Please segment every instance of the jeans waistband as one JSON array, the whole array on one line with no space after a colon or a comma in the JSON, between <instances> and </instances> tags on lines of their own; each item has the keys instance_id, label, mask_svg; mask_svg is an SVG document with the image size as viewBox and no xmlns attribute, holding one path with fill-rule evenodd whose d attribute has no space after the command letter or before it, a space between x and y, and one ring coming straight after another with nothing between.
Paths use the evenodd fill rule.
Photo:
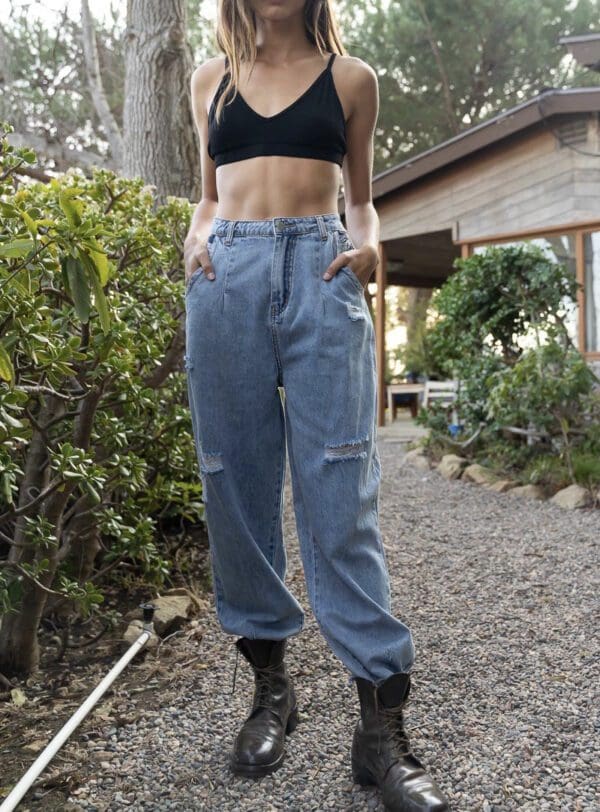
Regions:
<instances>
[{"instance_id":1,"label":"jeans waistband","mask_svg":"<svg viewBox=\"0 0 600 812\"><path fill-rule=\"evenodd\" d=\"M228 243L234 236L275 236L279 234L296 234L315 233L325 240L332 227L344 229L339 213L322 214L292 217L276 217L256 220L228 219L215 216L212 223L212 233L224 237Z\"/></svg>"}]
</instances>

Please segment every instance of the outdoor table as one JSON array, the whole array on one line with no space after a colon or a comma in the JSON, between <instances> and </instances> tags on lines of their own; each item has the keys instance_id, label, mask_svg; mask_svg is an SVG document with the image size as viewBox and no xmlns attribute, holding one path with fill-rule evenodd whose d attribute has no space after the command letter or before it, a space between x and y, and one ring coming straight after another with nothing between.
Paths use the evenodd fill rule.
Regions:
<instances>
[{"instance_id":1,"label":"outdoor table","mask_svg":"<svg viewBox=\"0 0 600 812\"><path fill-rule=\"evenodd\" d=\"M393 422L393 395L397 393L405 393L423 395L426 386L422 383L407 383L396 383L387 385L387 396L388 406L389 422ZM417 400L417 411L421 400L420 396Z\"/></svg>"}]
</instances>

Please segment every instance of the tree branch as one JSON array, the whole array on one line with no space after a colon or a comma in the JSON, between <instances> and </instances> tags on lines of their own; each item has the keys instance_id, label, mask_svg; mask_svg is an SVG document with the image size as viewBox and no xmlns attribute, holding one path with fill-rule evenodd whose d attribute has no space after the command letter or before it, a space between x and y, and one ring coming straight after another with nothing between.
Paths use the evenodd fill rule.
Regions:
<instances>
[{"instance_id":1,"label":"tree branch","mask_svg":"<svg viewBox=\"0 0 600 812\"><path fill-rule=\"evenodd\" d=\"M34 576L21 566L15 562L5 561L0 563L0 569L4 569L4 568L16 570L18 572L24 577L31 581L35 586L46 594L64 597L64 593L63 593L50 589L43 584Z\"/></svg>"},{"instance_id":2,"label":"tree branch","mask_svg":"<svg viewBox=\"0 0 600 812\"><path fill-rule=\"evenodd\" d=\"M6 135L7 142L15 147L30 147L37 153L53 161L56 165L55 171L59 172L72 166L77 166L89 170L93 167L97 166L109 168L114 168L111 161L100 155L86 150L78 150L70 149L63 143L53 143L46 138L34 133L27 133L11 132ZM24 169L12 170L22 174L28 174L32 171L30 166Z\"/></svg>"}]
</instances>

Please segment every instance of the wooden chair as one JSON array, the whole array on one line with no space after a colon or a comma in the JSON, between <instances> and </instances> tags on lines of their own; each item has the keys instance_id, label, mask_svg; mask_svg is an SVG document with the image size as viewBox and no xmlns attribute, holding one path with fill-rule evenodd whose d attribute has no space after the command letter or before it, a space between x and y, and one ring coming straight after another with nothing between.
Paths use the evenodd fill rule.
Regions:
<instances>
[{"instance_id":1,"label":"wooden chair","mask_svg":"<svg viewBox=\"0 0 600 812\"><path fill-rule=\"evenodd\" d=\"M423 406L427 408L430 400L443 401L451 403L456 399L458 391L458 380L438 381L429 380L425 382L425 388L423 398Z\"/></svg>"},{"instance_id":2,"label":"wooden chair","mask_svg":"<svg viewBox=\"0 0 600 812\"><path fill-rule=\"evenodd\" d=\"M459 380L450 380L446 381L426 381L423 399L423 406L427 407L430 401L434 400L438 402L445 403L449 407L453 404L457 397L460 385ZM453 426L457 426L461 422L457 410L453 407L450 419Z\"/></svg>"}]
</instances>

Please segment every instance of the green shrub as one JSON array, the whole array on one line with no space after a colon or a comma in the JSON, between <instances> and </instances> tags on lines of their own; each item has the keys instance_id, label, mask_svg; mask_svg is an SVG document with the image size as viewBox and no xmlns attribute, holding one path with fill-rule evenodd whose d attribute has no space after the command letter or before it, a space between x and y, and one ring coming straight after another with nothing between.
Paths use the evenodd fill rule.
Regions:
<instances>
[{"instance_id":1,"label":"green shrub","mask_svg":"<svg viewBox=\"0 0 600 812\"><path fill-rule=\"evenodd\" d=\"M542 332L549 337L565 341L566 333L562 319L564 301L576 296L577 284L565 266L553 263L538 246L489 247L485 252L455 261L456 270L434 295L432 305L438 313L437 322L425 333L424 346L425 370L430 377L453 378L462 381L457 405L460 416L468 431L475 431L481 422L488 423L488 398L495 376L503 370L517 363L523 352L524 340Z\"/></svg>"},{"instance_id":2,"label":"green shrub","mask_svg":"<svg viewBox=\"0 0 600 812\"><path fill-rule=\"evenodd\" d=\"M499 425L519 426L524 427L531 425L551 438L567 442L568 433L574 429L583 427L588 419L589 410L594 408L593 391L595 376L583 357L577 350L563 346L556 341L551 341L534 349L525 351L517 362L511 367L505 367L492 376L488 402L488 416Z\"/></svg>"},{"instance_id":3,"label":"green shrub","mask_svg":"<svg viewBox=\"0 0 600 812\"><path fill-rule=\"evenodd\" d=\"M568 468L563 458L557 455L540 455L532 458L525 467L520 478L523 484L533 484L540 485L551 491L556 491L565 487L571 484L571 480Z\"/></svg>"},{"instance_id":4,"label":"green shrub","mask_svg":"<svg viewBox=\"0 0 600 812\"><path fill-rule=\"evenodd\" d=\"M506 475L555 490L575 481L594 482L600 457L600 401L594 389L599 380L570 340L564 322L564 306L575 297L578 285L566 266L554 262L536 245L493 247L482 253L455 262L456 271L433 297L439 318L425 336L423 357L427 359L427 374L460 380L460 391L453 406L434 404L421 412L417 422L430 428L433 436L440 443ZM465 430L458 440L470 440L464 447L448 439L449 416L454 407Z\"/></svg>"},{"instance_id":5,"label":"green shrub","mask_svg":"<svg viewBox=\"0 0 600 812\"><path fill-rule=\"evenodd\" d=\"M31 151L11 149L5 137L0 139L0 367L0 508L3 515L0 568L0 611L5 612L0 631L0 672L30 671L37 664L36 629L52 592L78 599L86 612L102 601L101 572L129 561L147 579L160 584L169 570L157 542L157 519L180 512L201 519L202 505L182 362L184 301L181 249L192 211L188 201L173 199L156 208L151 191L138 179L123 179L106 170L95 170L90 180L73 170L45 184L27 183L14 190L12 181L15 165L35 160Z\"/></svg>"},{"instance_id":6,"label":"green shrub","mask_svg":"<svg viewBox=\"0 0 600 812\"><path fill-rule=\"evenodd\" d=\"M576 482L584 487L593 488L600 486L600 454L577 450L572 453L571 460L573 471L573 476Z\"/></svg>"}]
</instances>

